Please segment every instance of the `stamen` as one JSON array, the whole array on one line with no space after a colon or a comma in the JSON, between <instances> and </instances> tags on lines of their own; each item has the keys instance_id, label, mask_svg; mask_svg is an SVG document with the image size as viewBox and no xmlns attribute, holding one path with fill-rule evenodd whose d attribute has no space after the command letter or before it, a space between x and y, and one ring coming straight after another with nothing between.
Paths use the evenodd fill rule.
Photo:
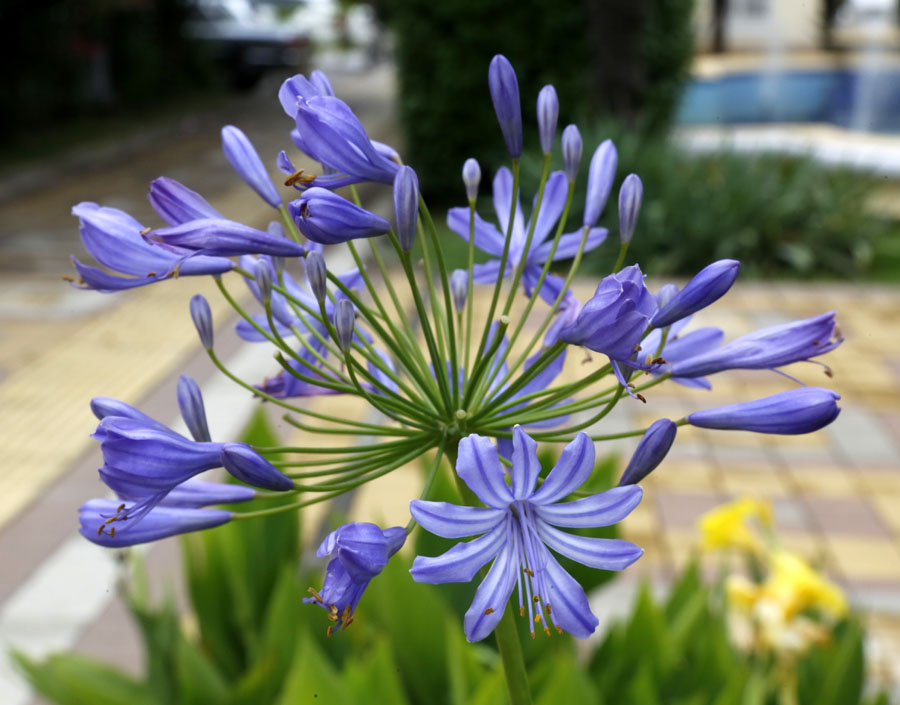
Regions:
<instances>
[{"instance_id":1,"label":"stamen","mask_svg":"<svg viewBox=\"0 0 900 705\"><path fill-rule=\"evenodd\" d=\"M551 636L551 632L549 628L545 626L544 629L545 634L548 638L549 637Z\"/></svg>"},{"instance_id":2,"label":"stamen","mask_svg":"<svg viewBox=\"0 0 900 705\"><path fill-rule=\"evenodd\" d=\"M115 526L112 526L110 529L110 535L113 539L115 536L116 529Z\"/></svg>"},{"instance_id":3,"label":"stamen","mask_svg":"<svg viewBox=\"0 0 900 705\"><path fill-rule=\"evenodd\" d=\"M525 615L525 609L524 605L521 605L519 609L520 611L520 617L524 617Z\"/></svg>"},{"instance_id":4,"label":"stamen","mask_svg":"<svg viewBox=\"0 0 900 705\"><path fill-rule=\"evenodd\" d=\"M550 603L548 603L545 605L546 613L549 615L553 614L552 613L552 609Z\"/></svg>"},{"instance_id":5,"label":"stamen","mask_svg":"<svg viewBox=\"0 0 900 705\"><path fill-rule=\"evenodd\" d=\"M533 571L526 567L524 569L523 567L523 572L530 576L530 577L534 577L534 575L535 575Z\"/></svg>"},{"instance_id":6,"label":"stamen","mask_svg":"<svg viewBox=\"0 0 900 705\"><path fill-rule=\"evenodd\" d=\"M73 277L69 276L62 276L62 280L67 282L74 283L75 281L75 279Z\"/></svg>"},{"instance_id":7,"label":"stamen","mask_svg":"<svg viewBox=\"0 0 900 705\"><path fill-rule=\"evenodd\" d=\"M308 593L312 595L317 601L323 604L324 604L324 601L320 594L314 589L314 588L310 587L308 589Z\"/></svg>"},{"instance_id":8,"label":"stamen","mask_svg":"<svg viewBox=\"0 0 900 705\"><path fill-rule=\"evenodd\" d=\"M561 635L563 634L563 630L561 626L557 624L556 626L556 630L559 635Z\"/></svg>"},{"instance_id":9,"label":"stamen","mask_svg":"<svg viewBox=\"0 0 900 705\"><path fill-rule=\"evenodd\" d=\"M315 180L316 176L304 175L304 169L299 169L285 179L285 186L292 186L299 182L306 184L310 183Z\"/></svg>"},{"instance_id":10,"label":"stamen","mask_svg":"<svg viewBox=\"0 0 900 705\"><path fill-rule=\"evenodd\" d=\"M651 362L654 364L660 365L667 364L667 361L662 357L657 357Z\"/></svg>"},{"instance_id":11,"label":"stamen","mask_svg":"<svg viewBox=\"0 0 900 705\"><path fill-rule=\"evenodd\" d=\"M531 638L534 640L536 637L535 631L533 630L531 630Z\"/></svg>"},{"instance_id":12,"label":"stamen","mask_svg":"<svg viewBox=\"0 0 900 705\"><path fill-rule=\"evenodd\" d=\"M635 393L635 396L642 402L646 404L647 403L646 399L643 395L639 393Z\"/></svg>"},{"instance_id":13,"label":"stamen","mask_svg":"<svg viewBox=\"0 0 900 705\"><path fill-rule=\"evenodd\" d=\"M117 514L125 509L125 503L122 503L117 507L116 512Z\"/></svg>"},{"instance_id":14,"label":"stamen","mask_svg":"<svg viewBox=\"0 0 900 705\"><path fill-rule=\"evenodd\" d=\"M636 346L635 344L634 352L639 352L643 349L642 348L639 343Z\"/></svg>"},{"instance_id":15,"label":"stamen","mask_svg":"<svg viewBox=\"0 0 900 705\"><path fill-rule=\"evenodd\" d=\"M101 524L98 528L97 535L102 535L105 524Z\"/></svg>"},{"instance_id":16,"label":"stamen","mask_svg":"<svg viewBox=\"0 0 900 705\"><path fill-rule=\"evenodd\" d=\"M534 617L534 621L535 623L539 623L541 621L542 617L543 616L539 613Z\"/></svg>"},{"instance_id":17,"label":"stamen","mask_svg":"<svg viewBox=\"0 0 900 705\"><path fill-rule=\"evenodd\" d=\"M326 636L330 638L332 634L332 633L336 627L336 625L331 625L333 626L329 626L326 632Z\"/></svg>"},{"instance_id":18,"label":"stamen","mask_svg":"<svg viewBox=\"0 0 900 705\"><path fill-rule=\"evenodd\" d=\"M483 613L486 616L492 614L494 611L494 609L490 607L489 607L485 609Z\"/></svg>"},{"instance_id":19,"label":"stamen","mask_svg":"<svg viewBox=\"0 0 900 705\"><path fill-rule=\"evenodd\" d=\"M538 595L534 595L533 597L533 601L536 603L538 603L540 601L540 597Z\"/></svg>"},{"instance_id":20,"label":"stamen","mask_svg":"<svg viewBox=\"0 0 900 705\"><path fill-rule=\"evenodd\" d=\"M142 235L146 235L150 233L152 229L151 227L147 227L138 232Z\"/></svg>"}]
</instances>

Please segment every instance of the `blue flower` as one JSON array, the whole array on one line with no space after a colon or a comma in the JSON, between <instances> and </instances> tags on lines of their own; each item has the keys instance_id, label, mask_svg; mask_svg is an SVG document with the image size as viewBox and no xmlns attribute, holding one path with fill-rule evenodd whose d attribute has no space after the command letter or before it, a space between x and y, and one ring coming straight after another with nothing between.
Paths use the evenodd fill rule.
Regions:
<instances>
[{"instance_id":1,"label":"blue flower","mask_svg":"<svg viewBox=\"0 0 900 705\"><path fill-rule=\"evenodd\" d=\"M553 238L549 238L564 208L568 192L568 180L563 172L550 173L528 253L524 250L531 222L525 223L521 207L517 198L507 262L503 277L511 276L524 258L525 262L522 279L527 296L531 295L551 250ZM474 266L473 281L480 283L494 283L499 272L512 201L512 173L505 167L498 170L493 182L493 206L501 229L483 220L476 212L474 234L476 247L497 258ZM447 217L448 227L468 242L470 225L470 207L456 207L449 210ZM562 235L553 257L554 261L571 258L576 254L584 232L580 230ZM560 277L548 273L539 294L548 303L554 303L564 283ZM589 251L599 246L607 236L606 228L591 228L584 249Z\"/></svg>"},{"instance_id":2,"label":"blue flower","mask_svg":"<svg viewBox=\"0 0 900 705\"><path fill-rule=\"evenodd\" d=\"M712 263L704 268L696 275L664 305L659 308L651 322L654 327L662 328L690 315L716 301L728 291L738 276L741 263L735 260L723 259Z\"/></svg>"},{"instance_id":3,"label":"blue flower","mask_svg":"<svg viewBox=\"0 0 900 705\"><path fill-rule=\"evenodd\" d=\"M143 234L149 231L132 217L123 211L89 202L83 202L73 207L72 213L80 219L80 235L85 248L100 264L118 274L111 274L97 267L84 264L73 256L72 260L80 279L79 285L106 293L146 285L178 275L183 276L218 274L228 271L234 264L224 257L206 256L188 248L165 246L145 239Z\"/></svg>"},{"instance_id":4,"label":"blue flower","mask_svg":"<svg viewBox=\"0 0 900 705\"><path fill-rule=\"evenodd\" d=\"M291 216L305 237L314 242L325 245L342 243L354 239L374 237L386 233L390 228L388 221L373 213L324 188L313 187L303 193L300 198L291 202L288 207Z\"/></svg>"},{"instance_id":5,"label":"blue flower","mask_svg":"<svg viewBox=\"0 0 900 705\"><path fill-rule=\"evenodd\" d=\"M591 611L584 590L559 563L548 548L582 564L599 569L622 570L639 558L644 551L628 541L582 537L561 531L557 527L595 527L613 524L627 516L642 498L642 488L631 484L570 502L559 503L584 483L594 468L594 445L584 432L564 448L559 460L538 489L536 485L540 471L535 442L517 426L514 430L512 484L508 486L496 447L486 438L474 434L460 441L456 473L487 507L458 506L443 502L415 500L410 503L412 516L429 532L449 539L481 535L473 541L458 544L438 557L416 556L411 571L414 580L434 584L471 581L481 566L494 561L478 589L463 622L469 642L485 638L499 623L514 588L518 586L520 615L528 613L530 625L541 622L547 635L551 626L583 638L595 631L598 621Z\"/></svg>"},{"instance_id":6,"label":"blue flower","mask_svg":"<svg viewBox=\"0 0 900 705\"><path fill-rule=\"evenodd\" d=\"M648 428L631 458L618 484L620 486L637 484L653 471L663 460L674 442L677 430L677 425L669 419L659 419Z\"/></svg>"},{"instance_id":7,"label":"blue flower","mask_svg":"<svg viewBox=\"0 0 900 705\"><path fill-rule=\"evenodd\" d=\"M696 329L682 335L682 331L691 320L691 315L671 325L665 344L660 351L660 343L662 339L662 329L653 329L641 342L642 353L646 362L648 358L663 358L659 363L649 366L649 372L656 377L666 373L672 373L672 380L684 386L696 388L711 389L711 383L703 376L683 375L675 370L682 361L689 361L698 356L702 356L720 345L724 335L721 329L714 327L704 327Z\"/></svg>"},{"instance_id":8,"label":"blue flower","mask_svg":"<svg viewBox=\"0 0 900 705\"><path fill-rule=\"evenodd\" d=\"M151 182L149 196L151 205L164 221L170 225L177 225L194 220L208 218L226 219L199 194L173 179L166 177L160 177Z\"/></svg>"},{"instance_id":9,"label":"blue flower","mask_svg":"<svg viewBox=\"0 0 900 705\"><path fill-rule=\"evenodd\" d=\"M292 240L250 227L234 221L214 218L204 218L154 230L146 236L148 241L161 243L167 247L174 247L178 251L188 252L185 256L212 255L224 257L251 254L265 254L279 256L299 257L305 254L306 248Z\"/></svg>"},{"instance_id":10,"label":"blue flower","mask_svg":"<svg viewBox=\"0 0 900 705\"><path fill-rule=\"evenodd\" d=\"M275 209L281 205L282 200L263 163L248 137L238 127L227 125L221 130L223 150L227 159L238 175L264 200Z\"/></svg>"},{"instance_id":11,"label":"blue flower","mask_svg":"<svg viewBox=\"0 0 900 705\"><path fill-rule=\"evenodd\" d=\"M217 509L202 509L167 506L157 506L147 513L140 522L131 522L126 532L122 530L121 522L135 506L131 503L108 499L91 499L79 508L80 532L87 539L103 547L118 548L157 540L175 535L214 527L228 522L233 516L231 512Z\"/></svg>"},{"instance_id":12,"label":"blue flower","mask_svg":"<svg viewBox=\"0 0 900 705\"><path fill-rule=\"evenodd\" d=\"M672 360L666 355L662 355L669 361L672 374L684 378L694 378L729 369L772 369L826 353L840 345L843 340L835 321L836 312L832 311L815 317L764 328L738 338L724 345Z\"/></svg>"},{"instance_id":13,"label":"blue flower","mask_svg":"<svg viewBox=\"0 0 900 705\"><path fill-rule=\"evenodd\" d=\"M322 591L309 590L311 597L304 598L303 602L316 604L329 612L329 619L335 623L328 630L329 635L337 628L345 629L353 620L354 612L369 582L383 570L391 556L401 548L407 538L404 527L394 527L383 530L371 523L350 523L342 526L328 535L319 547L316 554L319 558L330 557Z\"/></svg>"},{"instance_id":14,"label":"blue flower","mask_svg":"<svg viewBox=\"0 0 900 705\"><path fill-rule=\"evenodd\" d=\"M738 403L691 413L687 418L688 423L697 427L714 429L741 430L772 434L793 435L813 432L832 422L841 413L836 401L841 397L835 392L826 388L805 387L783 392L750 402Z\"/></svg>"},{"instance_id":15,"label":"blue flower","mask_svg":"<svg viewBox=\"0 0 900 705\"><path fill-rule=\"evenodd\" d=\"M514 69L507 58L498 54L493 57L489 66L489 88L496 115L509 153L514 159L518 159L522 153L523 142L521 105L517 79Z\"/></svg>"}]
</instances>

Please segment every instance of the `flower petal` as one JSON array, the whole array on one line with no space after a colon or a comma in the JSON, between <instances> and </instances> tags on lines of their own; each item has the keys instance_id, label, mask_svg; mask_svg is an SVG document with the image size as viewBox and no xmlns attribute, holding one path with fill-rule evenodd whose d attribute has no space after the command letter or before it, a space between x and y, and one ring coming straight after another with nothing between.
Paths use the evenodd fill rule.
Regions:
<instances>
[{"instance_id":1,"label":"flower petal","mask_svg":"<svg viewBox=\"0 0 900 705\"><path fill-rule=\"evenodd\" d=\"M414 519L426 530L433 534L446 538L459 538L478 535L496 527L506 515L506 511L490 508L460 506L444 502L413 500L410 504L410 512Z\"/></svg>"},{"instance_id":2,"label":"flower petal","mask_svg":"<svg viewBox=\"0 0 900 705\"><path fill-rule=\"evenodd\" d=\"M495 557L508 541L508 514L507 518L486 534L469 542L459 543L441 555L433 557L416 556L410 571L415 581L433 584L452 582L469 582L480 568Z\"/></svg>"},{"instance_id":3,"label":"flower petal","mask_svg":"<svg viewBox=\"0 0 900 705\"><path fill-rule=\"evenodd\" d=\"M500 227L500 231L504 239L508 229L512 198L512 191L513 179L511 171L506 167L501 167L497 172L493 181L493 203ZM513 247L518 241L520 249L523 244L522 240L524 236L524 220L520 202L516 193L516 201L511 240L510 255L514 252Z\"/></svg>"},{"instance_id":4,"label":"flower petal","mask_svg":"<svg viewBox=\"0 0 900 705\"><path fill-rule=\"evenodd\" d=\"M550 174L545 187L542 204L535 225L530 251L534 253L539 246L545 241L562 214L568 196L568 179L563 171L555 171ZM534 198L532 210L532 218L537 202L537 193ZM530 220L526 227L526 234L530 226Z\"/></svg>"},{"instance_id":5,"label":"flower petal","mask_svg":"<svg viewBox=\"0 0 900 705\"><path fill-rule=\"evenodd\" d=\"M505 482L505 474L499 459L497 449L489 438L473 434L462 440L459 444L456 472L459 476L478 497L482 502L496 509L505 509L514 500L509 487Z\"/></svg>"},{"instance_id":6,"label":"flower petal","mask_svg":"<svg viewBox=\"0 0 900 705\"><path fill-rule=\"evenodd\" d=\"M558 461L542 485L530 499L531 504L542 505L551 504L568 495L580 486L587 478L593 470L595 457L594 445L589 436L581 431L573 441L566 445L562 452Z\"/></svg>"},{"instance_id":7,"label":"flower petal","mask_svg":"<svg viewBox=\"0 0 900 705\"><path fill-rule=\"evenodd\" d=\"M541 468L537 455L537 443L517 424L513 429L512 482L512 490L514 498L518 500L524 499L532 494Z\"/></svg>"},{"instance_id":8,"label":"flower petal","mask_svg":"<svg viewBox=\"0 0 900 705\"><path fill-rule=\"evenodd\" d=\"M552 525L565 527L598 527L612 525L622 520L640 503L642 496L642 488L636 484L614 488L592 496L570 502L539 506L534 507L537 516Z\"/></svg>"},{"instance_id":9,"label":"flower petal","mask_svg":"<svg viewBox=\"0 0 900 705\"><path fill-rule=\"evenodd\" d=\"M548 547L573 560L593 568L608 570L622 570L630 565L643 555L643 549L628 541L620 539L609 539L585 537L571 534L559 530L538 519L535 523L539 537Z\"/></svg>"},{"instance_id":10,"label":"flower petal","mask_svg":"<svg viewBox=\"0 0 900 705\"><path fill-rule=\"evenodd\" d=\"M471 605L465 614L464 625L467 641L474 642L483 639L493 631L504 614L509 598L516 583L518 563L516 559L513 542L508 541L498 555L484 579L477 589Z\"/></svg>"},{"instance_id":11,"label":"flower petal","mask_svg":"<svg viewBox=\"0 0 900 705\"><path fill-rule=\"evenodd\" d=\"M548 585L547 604L551 606L554 620L566 631L579 638L585 638L594 632L599 622L596 616L591 612L587 597L582 587L558 562L543 545L539 545L539 551L544 554L544 570Z\"/></svg>"},{"instance_id":12,"label":"flower petal","mask_svg":"<svg viewBox=\"0 0 900 705\"><path fill-rule=\"evenodd\" d=\"M501 257L504 245L504 237L494 225L482 219L479 214L475 212L474 235L476 247L490 254ZM466 207L456 207L449 210L447 216L447 226L468 243L470 228L470 209Z\"/></svg>"}]
</instances>

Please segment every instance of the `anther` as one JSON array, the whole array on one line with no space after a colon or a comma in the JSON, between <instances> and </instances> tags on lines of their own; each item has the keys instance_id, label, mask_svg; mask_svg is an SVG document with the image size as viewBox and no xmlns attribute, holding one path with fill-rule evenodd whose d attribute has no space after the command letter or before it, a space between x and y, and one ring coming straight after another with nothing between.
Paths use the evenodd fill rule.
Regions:
<instances>
[{"instance_id":1,"label":"anther","mask_svg":"<svg viewBox=\"0 0 900 705\"><path fill-rule=\"evenodd\" d=\"M642 402L646 404L646 399L642 394L638 393L636 393L635 396Z\"/></svg>"},{"instance_id":2,"label":"anther","mask_svg":"<svg viewBox=\"0 0 900 705\"><path fill-rule=\"evenodd\" d=\"M69 276L62 276L62 280L67 282L74 283L75 281L75 279L73 277Z\"/></svg>"},{"instance_id":3,"label":"anther","mask_svg":"<svg viewBox=\"0 0 900 705\"><path fill-rule=\"evenodd\" d=\"M653 357L651 353L648 353L645 359L645 360L644 364L648 366L652 364L653 361Z\"/></svg>"},{"instance_id":4,"label":"anther","mask_svg":"<svg viewBox=\"0 0 900 705\"><path fill-rule=\"evenodd\" d=\"M510 319L508 315L505 314L500 316L499 320L501 324L506 325L508 326L510 322Z\"/></svg>"},{"instance_id":5,"label":"anther","mask_svg":"<svg viewBox=\"0 0 900 705\"><path fill-rule=\"evenodd\" d=\"M524 568L523 571L524 572L528 575L532 577L535 575L533 571L528 568Z\"/></svg>"},{"instance_id":6,"label":"anther","mask_svg":"<svg viewBox=\"0 0 900 705\"><path fill-rule=\"evenodd\" d=\"M114 525L110 530L110 535L113 539L115 536L116 529Z\"/></svg>"},{"instance_id":7,"label":"anther","mask_svg":"<svg viewBox=\"0 0 900 705\"><path fill-rule=\"evenodd\" d=\"M539 623L541 621L542 617L540 613L534 617L534 621L535 623Z\"/></svg>"},{"instance_id":8,"label":"anther","mask_svg":"<svg viewBox=\"0 0 900 705\"><path fill-rule=\"evenodd\" d=\"M552 609L550 604L548 602L545 607L546 611L546 612L549 616L552 612Z\"/></svg>"},{"instance_id":9,"label":"anther","mask_svg":"<svg viewBox=\"0 0 900 705\"><path fill-rule=\"evenodd\" d=\"M540 601L540 597L538 595L534 595L533 598L532 597L534 603L538 603Z\"/></svg>"},{"instance_id":10,"label":"anther","mask_svg":"<svg viewBox=\"0 0 900 705\"><path fill-rule=\"evenodd\" d=\"M556 625L556 627L555 627L558 634L561 635L563 634L563 630L561 626L560 625Z\"/></svg>"},{"instance_id":11,"label":"anther","mask_svg":"<svg viewBox=\"0 0 900 705\"><path fill-rule=\"evenodd\" d=\"M104 523L108 525L109 524L115 521L116 521L117 517L114 516L107 519L106 519Z\"/></svg>"},{"instance_id":12,"label":"anther","mask_svg":"<svg viewBox=\"0 0 900 705\"><path fill-rule=\"evenodd\" d=\"M98 528L97 535L102 535L105 524L101 524Z\"/></svg>"},{"instance_id":13,"label":"anther","mask_svg":"<svg viewBox=\"0 0 900 705\"><path fill-rule=\"evenodd\" d=\"M324 604L324 601L320 594L314 589L314 588L310 587L308 589L308 593L312 595L317 601L323 604Z\"/></svg>"},{"instance_id":14,"label":"anther","mask_svg":"<svg viewBox=\"0 0 900 705\"><path fill-rule=\"evenodd\" d=\"M534 630L531 630L531 638L534 640L536 636Z\"/></svg>"},{"instance_id":15,"label":"anther","mask_svg":"<svg viewBox=\"0 0 900 705\"><path fill-rule=\"evenodd\" d=\"M153 271L151 272L149 272L145 275L149 278L151 278L157 276L157 272Z\"/></svg>"},{"instance_id":16,"label":"anther","mask_svg":"<svg viewBox=\"0 0 900 705\"><path fill-rule=\"evenodd\" d=\"M525 608L524 606L520 606L520 616L523 617L525 616Z\"/></svg>"},{"instance_id":17,"label":"anther","mask_svg":"<svg viewBox=\"0 0 900 705\"><path fill-rule=\"evenodd\" d=\"M332 633L336 627L336 625L331 625L333 626L329 626L326 632L326 636L329 637L333 634Z\"/></svg>"},{"instance_id":18,"label":"anther","mask_svg":"<svg viewBox=\"0 0 900 705\"><path fill-rule=\"evenodd\" d=\"M549 628L545 626L544 629L545 635L548 637L552 636Z\"/></svg>"},{"instance_id":19,"label":"anther","mask_svg":"<svg viewBox=\"0 0 900 705\"><path fill-rule=\"evenodd\" d=\"M657 357L652 361L654 365L655 364L660 365L667 364L667 362L664 358L660 357Z\"/></svg>"},{"instance_id":20,"label":"anther","mask_svg":"<svg viewBox=\"0 0 900 705\"><path fill-rule=\"evenodd\" d=\"M151 227L147 227L143 229L140 232L141 235L146 235L150 233L152 229Z\"/></svg>"},{"instance_id":21,"label":"anther","mask_svg":"<svg viewBox=\"0 0 900 705\"><path fill-rule=\"evenodd\" d=\"M485 609L483 614L486 616L491 614L494 612L493 608L489 607Z\"/></svg>"},{"instance_id":22,"label":"anther","mask_svg":"<svg viewBox=\"0 0 900 705\"><path fill-rule=\"evenodd\" d=\"M125 503L123 503L119 505L116 510L116 513L118 513L125 509Z\"/></svg>"},{"instance_id":23,"label":"anther","mask_svg":"<svg viewBox=\"0 0 900 705\"><path fill-rule=\"evenodd\" d=\"M349 603L341 613L341 620L346 623L351 617L351 609Z\"/></svg>"},{"instance_id":24,"label":"anther","mask_svg":"<svg viewBox=\"0 0 900 705\"><path fill-rule=\"evenodd\" d=\"M643 349L642 348L639 343L636 346L635 344L634 352L639 352Z\"/></svg>"}]
</instances>

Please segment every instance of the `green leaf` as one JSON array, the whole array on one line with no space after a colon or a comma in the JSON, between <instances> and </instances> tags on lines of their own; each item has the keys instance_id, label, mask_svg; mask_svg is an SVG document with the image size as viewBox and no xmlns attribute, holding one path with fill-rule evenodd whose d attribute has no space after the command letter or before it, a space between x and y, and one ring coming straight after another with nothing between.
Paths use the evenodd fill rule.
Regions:
<instances>
[{"instance_id":1,"label":"green leaf","mask_svg":"<svg viewBox=\"0 0 900 705\"><path fill-rule=\"evenodd\" d=\"M858 703L861 697L864 679L863 630L858 621L851 619L836 626L833 632L833 644L813 649L798 665L799 697L801 704L830 705L844 705Z\"/></svg>"},{"instance_id":2,"label":"green leaf","mask_svg":"<svg viewBox=\"0 0 900 705\"><path fill-rule=\"evenodd\" d=\"M281 696L277 701L278 705L352 705L358 701L351 698L351 693L331 664L315 643L304 633L300 639L299 646L291 668L289 677Z\"/></svg>"},{"instance_id":3,"label":"green leaf","mask_svg":"<svg viewBox=\"0 0 900 705\"><path fill-rule=\"evenodd\" d=\"M30 683L45 698L61 705L153 705L166 705L164 701L156 699L144 685L114 668L77 654L64 654L52 656L40 664L14 651L12 657L23 670Z\"/></svg>"},{"instance_id":4,"label":"green leaf","mask_svg":"<svg viewBox=\"0 0 900 705\"><path fill-rule=\"evenodd\" d=\"M392 651L387 639L381 638L370 650L364 661L352 660L346 666L343 677L345 683L355 696L355 700L366 705L409 705L399 674L399 668L394 659Z\"/></svg>"},{"instance_id":5,"label":"green leaf","mask_svg":"<svg viewBox=\"0 0 900 705\"><path fill-rule=\"evenodd\" d=\"M535 705L557 705L561 703L599 703L599 696L596 689L588 677L584 669L572 654L561 651L556 654L550 677L546 679L541 691L535 700Z\"/></svg>"},{"instance_id":6,"label":"green leaf","mask_svg":"<svg viewBox=\"0 0 900 705\"><path fill-rule=\"evenodd\" d=\"M179 637L175 654L176 675L178 690L177 702L181 705L221 705L225 700L228 689L228 685L215 667L197 648L182 635Z\"/></svg>"}]
</instances>

